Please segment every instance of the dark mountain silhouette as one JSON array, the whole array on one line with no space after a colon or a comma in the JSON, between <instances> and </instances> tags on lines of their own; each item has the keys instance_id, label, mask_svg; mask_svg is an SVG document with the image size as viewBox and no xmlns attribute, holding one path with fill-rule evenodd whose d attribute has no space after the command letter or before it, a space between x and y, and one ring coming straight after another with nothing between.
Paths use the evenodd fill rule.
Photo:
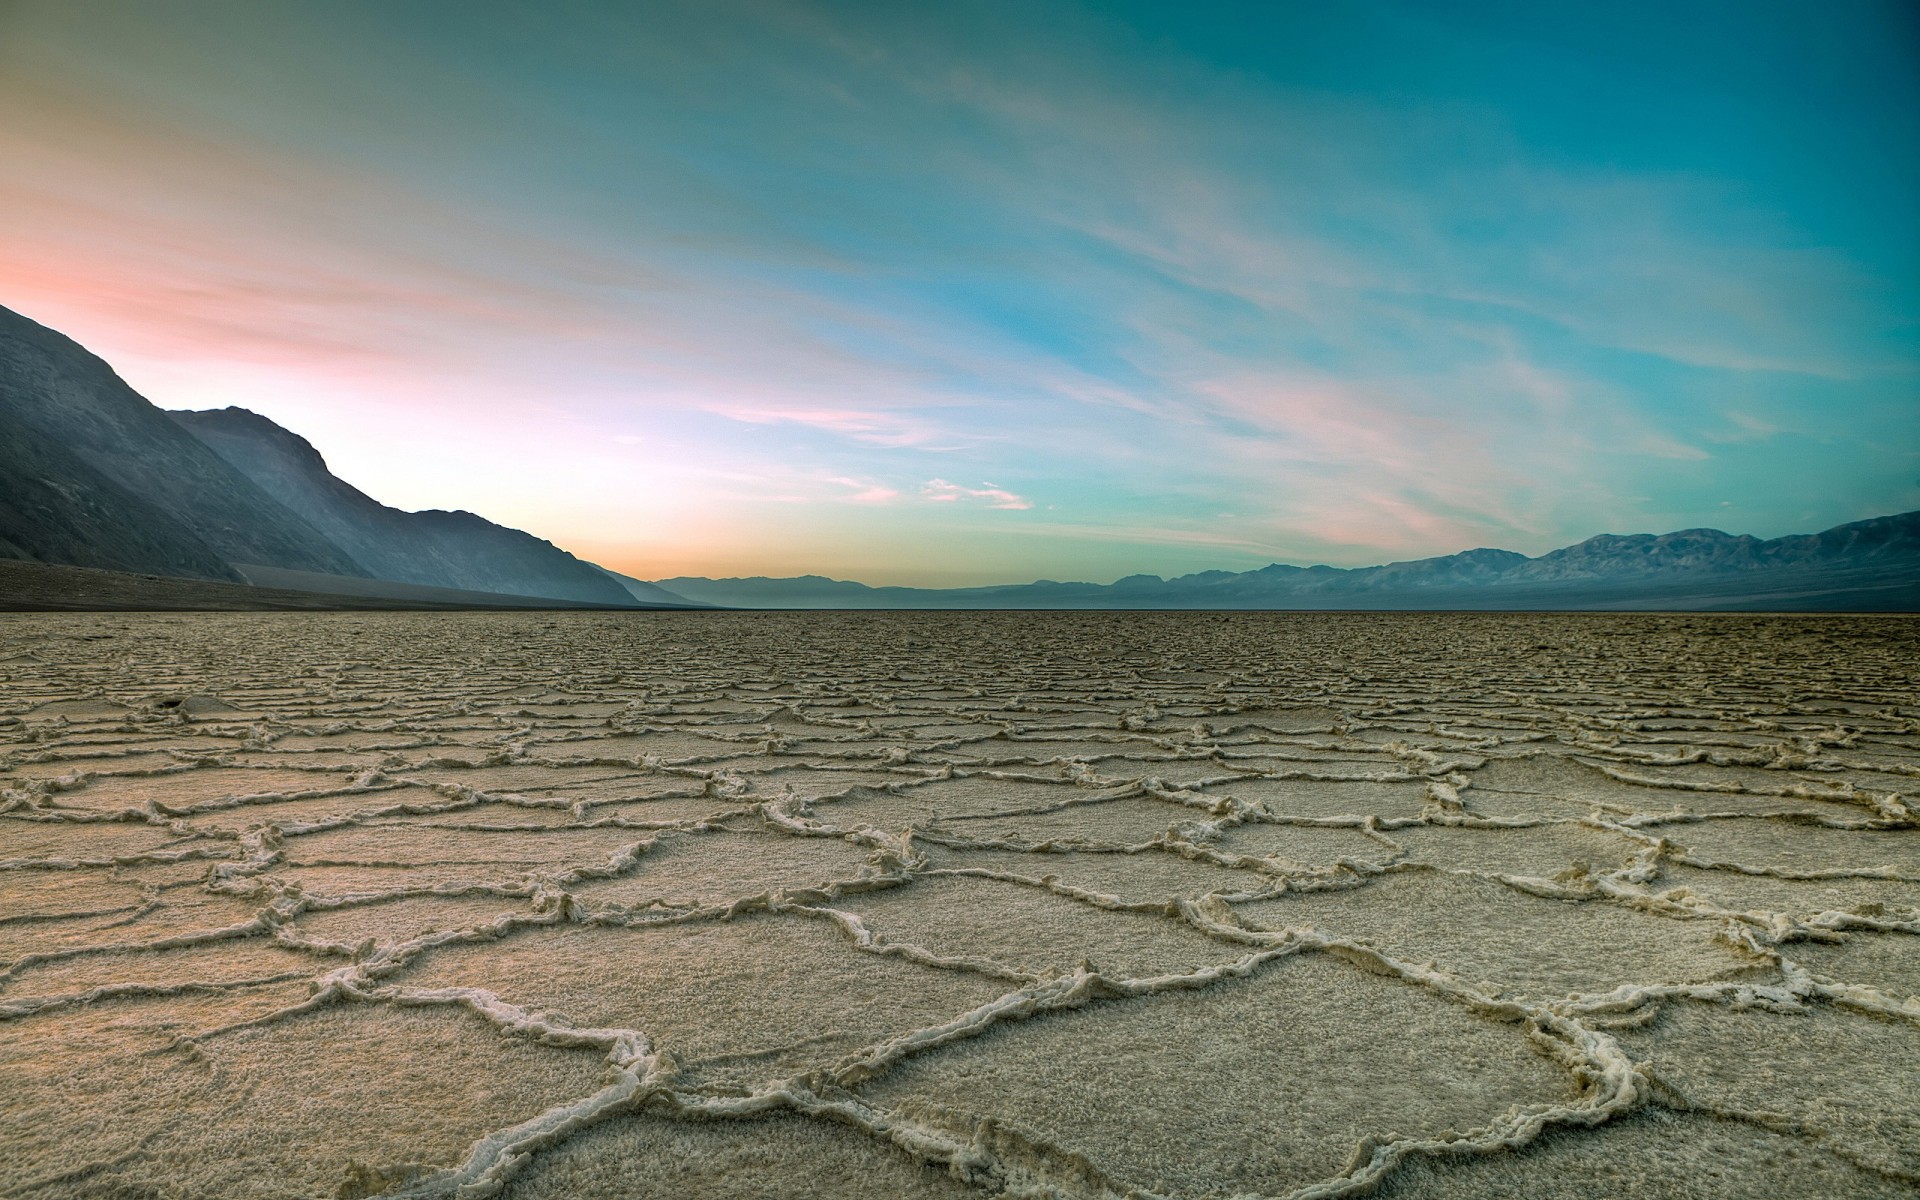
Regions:
<instances>
[{"instance_id":1,"label":"dark mountain silhouette","mask_svg":"<svg viewBox=\"0 0 1920 1200\"><path fill-rule=\"evenodd\" d=\"M20 559L239 582L234 562L257 562L351 577L367 574L346 552L239 473L125 384L106 363L62 335L0 307L0 479L0 554Z\"/></svg>"},{"instance_id":2,"label":"dark mountain silhouette","mask_svg":"<svg viewBox=\"0 0 1920 1200\"><path fill-rule=\"evenodd\" d=\"M281 574L289 586L262 586L0 559L0 611L185 611L370 610L377 611L606 609L605 605L546 598L460 591L366 579L355 581L350 577L287 571Z\"/></svg>"},{"instance_id":3,"label":"dark mountain silhouette","mask_svg":"<svg viewBox=\"0 0 1920 1200\"><path fill-rule=\"evenodd\" d=\"M625 607L677 602L654 589L640 599L625 583L543 540L466 512L405 512L380 504L332 475L310 443L265 418L239 408L193 413L166 413L133 391L106 363L70 339L9 310L0 310L0 558L361 597L455 604L458 598L423 594L419 588Z\"/></svg>"},{"instance_id":4,"label":"dark mountain silhouette","mask_svg":"<svg viewBox=\"0 0 1920 1200\"><path fill-rule=\"evenodd\" d=\"M466 512L406 512L381 504L333 475L308 441L247 409L165 413L134 392L107 364L65 336L0 307L0 559L279 589L286 594L437 606L556 600L596 606L640 607L674 604L809 608L1531 609L1920 609L1920 512L1874 518L1815 533L1766 540L1708 529L1597 537L1535 558L1496 548L1356 569L1276 564L1246 572L1210 571L1170 579L1138 574L1107 584L1050 581L968 589L879 588L821 577L641 581L589 564L539 538ZM120 606L142 585L114 583ZM252 603L223 592L222 604Z\"/></svg>"},{"instance_id":5,"label":"dark mountain silhouette","mask_svg":"<svg viewBox=\"0 0 1920 1200\"><path fill-rule=\"evenodd\" d=\"M1533 558L1511 551L1483 548L1441 557L1353 569L1275 564L1247 572L1211 571L1169 579L1144 574L1126 577L1110 584L1048 582L964 589L879 588L821 577L708 579L684 577L660 581L662 586L691 600L738 607L849 608L1366 609L1731 609L1912 611L1920 608L1920 511L1849 523L1818 533L1765 540L1703 528L1658 535L1603 535Z\"/></svg>"},{"instance_id":6,"label":"dark mountain silhouette","mask_svg":"<svg viewBox=\"0 0 1920 1200\"><path fill-rule=\"evenodd\" d=\"M633 595L608 573L526 532L504 527L469 512L432 510L409 513L380 503L332 474L318 451L303 438L244 408L173 412L166 415L280 503L301 516L375 578L444 588L622 604L633 602Z\"/></svg>"}]
</instances>

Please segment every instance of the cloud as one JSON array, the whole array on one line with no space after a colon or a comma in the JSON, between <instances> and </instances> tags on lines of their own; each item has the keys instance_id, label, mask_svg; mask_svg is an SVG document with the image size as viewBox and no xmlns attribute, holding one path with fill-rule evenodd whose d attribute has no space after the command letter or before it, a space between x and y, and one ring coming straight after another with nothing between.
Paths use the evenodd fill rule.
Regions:
<instances>
[{"instance_id":1,"label":"cloud","mask_svg":"<svg viewBox=\"0 0 1920 1200\"><path fill-rule=\"evenodd\" d=\"M1751 413L1729 408L1720 414L1729 427L1706 431L1703 435L1708 440L1723 444L1733 444L1757 442L1779 435L1784 431L1781 426Z\"/></svg>"},{"instance_id":2,"label":"cloud","mask_svg":"<svg viewBox=\"0 0 1920 1200\"><path fill-rule=\"evenodd\" d=\"M1713 493L1777 513L1866 504L1849 462L1911 444L1910 380L1879 375L1913 358L1887 331L1911 293L1776 221L1766 188L1530 151L1495 109L1317 92L1135 44L1117 23L1083 11L969 40L934 6L858 15L806 3L719 1L601 11L556 24L510 16L395 42L411 6L377 6L308 20L313 37L269 36L297 11L234 5L235 21L184 23L132 11L75 22L57 55L38 42L76 6L47 4L0 60L0 105L36 118L0 126L0 299L93 345L162 404L248 403L354 456L355 480L378 495L516 519L505 498L584 486L565 444L612 444L601 527L693 528L646 506L670 491L685 510L728 511L744 529L778 505L797 556L857 528L967 523L1061 547L1134 538L1146 570L1165 544L1353 564L1490 543L1537 551ZM1776 432L1817 429L1824 439L1789 484L1755 464ZM426 495L419 466L457 453L506 468L458 471L456 491ZM377 55L319 53L312 42L419 47L402 72ZM1047 480L1044 521L993 516L1037 507L994 479Z\"/></svg>"},{"instance_id":3,"label":"cloud","mask_svg":"<svg viewBox=\"0 0 1920 1200\"><path fill-rule=\"evenodd\" d=\"M869 479L836 476L827 478L827 482L849 489L849 493L839 498L844 502L865 505L884 505L893 503L902 496L899 490Z\"/></svg>"},{"instance_id":4,"label":"cloud","mask_svg":"<svg viewBox=\"0 0 1920 1200\"><path fill-rule=\"evenodd\" d=\"M1639 440L1637 447L1641 452L1658 458L1680 461L1700 461L1712 458L1708 452L1664 435L1650 433Z\"/></svg>"},{"instance_id":5,"label":"cloud","mask_svg":"<svg viewBox=\"0 0 1920 1200\"><path fill-rule=\"evenodd\" d=\"M966 487L937 478L924 483L920 491L922 498L935 503L979 502L990 508L1008 510L1025 510L1033 508L1033 501L985 481L979 488Z\"/></svg>"},{"instance_id":6,"label":"cloud","mask_svg":"<svg viewBox=\"0 0 1920 1200\"><path fill-rule=\"evenodd\" d=\"M802 426L830 433L873 446L895 448L951 445L955 439L950 432L914 415L880 410L756 407L717 403L703 405L705 410L739 422L756 425L789 424Z\"/></svg>"}]
</instances>

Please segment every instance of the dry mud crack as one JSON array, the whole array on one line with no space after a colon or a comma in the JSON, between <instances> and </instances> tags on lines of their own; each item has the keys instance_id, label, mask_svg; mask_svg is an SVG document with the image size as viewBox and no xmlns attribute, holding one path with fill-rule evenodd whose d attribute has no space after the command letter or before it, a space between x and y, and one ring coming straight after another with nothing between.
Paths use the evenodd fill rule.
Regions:
<instances>
[{"instance_id":1,"label":"dry mud crack","mask_svg":"<svg viewBox=\"0 0 1920 1200\"><path fill-rule=\"evenodd\" d=\"M0 1195L26 1197L1298 1197L1912 1195L1920 1183L1920 625L1905 617L1235 614L578 614L4 615L0 633Z\"/></svg>"}]
</instances>

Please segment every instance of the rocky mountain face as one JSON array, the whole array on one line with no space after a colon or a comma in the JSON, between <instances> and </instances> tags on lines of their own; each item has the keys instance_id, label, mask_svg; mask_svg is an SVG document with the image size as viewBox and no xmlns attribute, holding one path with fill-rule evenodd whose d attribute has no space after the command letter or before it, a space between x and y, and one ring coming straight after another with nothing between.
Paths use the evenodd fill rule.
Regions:
<instances>
[{"instance_id":1,"label":"rocky mountain face","mask_svg":"<svg viewBox=\"0 0 1920 1200\"><path fill-rule=\"evenodd\" d=\"M466 512L405 512L381 504L331 474L318 452L303 439L259 415L237 408L197 413L166 413L133 391L105 362L65 336L0 307L0 558L238 583L272 571L624 606L637 604L633 592L609 574L538 538ZM380 591L354 584L356 596Z\"/></svg>"},{"instance_id":2,"label":"rocky mountain face","mask_svg":"<svg viewBox=\"0 0 1920 1200\"><path fill-rule=\"evenodd\" d=\"M1743 572L1852 565L1912 563L1920 550L1920 513L1907 513L1854 522L1818 533L1763 540L1747 535L1733 536L1714 529L1690 529L1662 535L1602 535L1517 565L1510 577L1515 580L1544 581L1614 578L1682 572Z\"/></svg>"},{"instance_id":3,"label":"rocky mountain face","mask_svg":"<svg viewBox=\"0 0 1920 1200\"><path fill-rule=\"evenodd\" d=\"M70 339L15 313L0 307L0 480L0 555L18 559L240 582L234 562L261 562L309 571L352 576L367 574L344 550L242 475L135 392L105 363Z\"/></svg>"},{"instance_id":4,"label":"rocky mountain face","mask_svg":"<svg viewBox=\"0 0 1920 1200\"><path fill-rule=\"evenodd\" d=\"M1908 610L1920 608L1920 511L1854 522L1819 533L1766 540L1699 528L1660 535L1603 535L1533 558L1511 551L1482 548L1447 556L1353 569L1275 564L1248 572L1211 571L1169 579L1148 575L1129 576L1109 585L1053 582L969 589L876 588L818 577L664 580L662 585L691 600L740 607L847 608L1543 609L1823 609Z\"/></svg>"},{"instance_id":5,"label":"rocky mountain face","mask_svg":"<svg viewBox=\"0 0 1920 1200\"><path fill-rule=\"evenodd\" d=\"M469 512L434 510L408 512L384 505L333 475L318 451L303 438L244 408L173 412L165 415L265 492L310 523L376 578L445 588L623 604L634 599L626 588L604 571L529 533L501 526Z\"/></svg>"}]
</instances>

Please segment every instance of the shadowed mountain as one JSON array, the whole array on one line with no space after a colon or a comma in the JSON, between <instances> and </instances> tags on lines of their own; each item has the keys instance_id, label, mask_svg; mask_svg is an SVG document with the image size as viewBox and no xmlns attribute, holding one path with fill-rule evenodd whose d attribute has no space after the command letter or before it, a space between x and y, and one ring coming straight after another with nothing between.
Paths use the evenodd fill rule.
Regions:
<instances>
[{"instance_id":1,"label":"shadowed mountain","mask_svg":"<svg viewBox=\"0 0 1920 1200\"><path fill-rule=\"evenodd\" d=\"M708 607L702 604L695 604L656 584L604 568L597 568L613 579L637 601L649 604L669 604L679 606Z\"/></svg>"},{"instance_id":2,"label":"shadowed mountain","mask_svg":"<svg viewBox=\"0 0 1920 1200\"><path fill-rule=\"evenodd\" d=\"M1135 574L1108 585L1055 581L965 589L878 588L820 577L641 581L585 562L543 540L466 512L406 512L381 504L336 477L306 440L243 408L168 414L136 394L107 364L64 336L0 307L0 558L260 586L303 593L448 606L494 598L520 605L544 598L598 606L710 605L783 608L1408 609L1737 609L1906 611L1920 609L1920 512L1875 518L1812 534L1766 540L1701 528L1660 535L1604 535L1533 558L1496 548L1357 569L1276 564L1246 572L1210 571L1171 579Z\"/></svg>"},{"instance_id":3,"label":"shadowed mountain","mask_svg":"<svg viewBox=\"0 0 1920 1200\"><path fill-rule=\"evenodd\" d=\"M251 585L0 559L0 611L426 611L606 609L606 605L544 598L461 591L367 579L273 569Z\"/></svg>"},{"instance_id":4,"label":"shadowed mountain","mask_svg":"<svg viewBox=\"0 0 1920 1200\"><path fill-rule=\"evenodd\" d=\"M368 572L318 530L267 494L130 388L106 363L59 333L0 307L0 480L0 554L17 559L240 582L235 562L257 562L328 574L362 576Z\"/></svg>"},{"instance_id":5,"label":"shadowed mountain","mask_svg":"<svg viewBox=\"0 0 1920 1200\"><path fill-rule=\"evenodd\" d=\"M303 438L244 408L172 412L166 415L280 503L301 516L376 578L435 587L616 604L632 603L634 595L607 572L523 531L504 527L469 512L432 510L409 513L380 503L332 474L318 451ZM664 595L653 602L675 603Z\"/></svg>"},{"instance_id":6,"label":"shadowed mountain","mask_svg":"<svg viewBox=\"0 0 1920 1200\"><path fill-rule=\"evenodd\" d=\"M331 474L317 451L302 438L241 408L192 413L163 412L132 390L105 362L65 336L0 307L0 558L371 599L438 605L555 600L614 607L686 603L651 585L615 577L538 538L466 512L405 512L381 504Z\"/></svg>"},{"instance_id":7,"label":"shadowed mountain","mask_svg":"<svg viewBox=\"0 0 1920 1200\"><path fill-rule=\"evenodd\" d=\"M660 585L691 600L738 607L847 608L1361 609L1365 610L1558 609L1659 609L1912 611L1920 608L1920 511L1850 523L1819 533L1766 540L1703 528L1658 535L1604 535L1533 558L1507 550L1477 549L1442 557L1353 569L1275 564L1248 572L1211 571L1170 579L1138 574L1107 584L1050 582L963 589L878 588L815 576L793 578L667 579Z\"/></svg>"}]
</instances>

